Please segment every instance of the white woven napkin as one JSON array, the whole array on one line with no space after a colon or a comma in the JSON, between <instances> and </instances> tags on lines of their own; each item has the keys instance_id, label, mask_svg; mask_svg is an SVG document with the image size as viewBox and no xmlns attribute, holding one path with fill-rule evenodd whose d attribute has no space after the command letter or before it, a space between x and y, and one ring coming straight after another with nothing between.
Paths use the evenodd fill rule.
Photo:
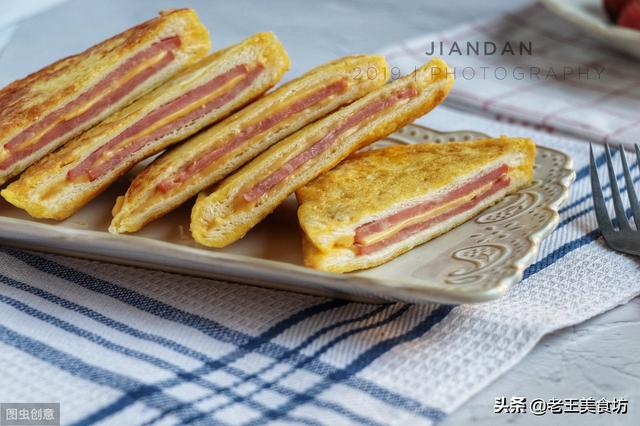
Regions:
<instances>
[{"instance_id":1,"label":"white woven napkin","mask_svg":"<svg viewBox=\"0 0 640 426\"><path fill-rule=\"evenodd\" d=\"M553 131L564 131L594 141L631 144L640 142L640 61L620 54L589 37L578 28L554 15L539 3L514 13L468 23L443 32L427 35L382 50L396 73L406 74L427 61L427 52L442 57L456 70L456 81L453 91L447 100L448 104L487 114L502 120L518 122Z\"/></svg>"},{"instance_id":2,"label":"white woven napkin","mask_svg":"<svg viewBox=\"0 0 640 426\"><path fill-rule=\"evenodd\" d=\"M557 231L543 243L537 261L526 271L526 278L501 299L491 303L464 306L366 305L71 258L2 248L0 254L0 402L61 402L63 424L103 422L110 425L195 423L258 424L430 424L442 418L525 356L545 333L583 321L640 294L640 271L637 258L625 257L606 248L595 229L587 172L587 145L577 140L440 108L419 123L445 130L468 127L495 135L502 133L534 137L539 144L560 148L574 157L578 175L567 205L561 210L561 223ZM635 181L640 180L637 164L633 166Z\"/></svg>"}]
</instances>

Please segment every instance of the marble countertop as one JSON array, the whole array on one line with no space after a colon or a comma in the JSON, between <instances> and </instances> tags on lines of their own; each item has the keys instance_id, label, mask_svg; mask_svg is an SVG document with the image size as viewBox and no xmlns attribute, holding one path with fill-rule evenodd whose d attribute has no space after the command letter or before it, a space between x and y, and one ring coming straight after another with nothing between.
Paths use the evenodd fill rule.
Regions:
<instances>
[{"instance_id":1,"label":"marble countertop","mask_svg":"<svg viewBox=\"0 0 640 426\"><path fill-rule=\"evenodd\" d=\"M274 31L287 47L293 62L289 75L294 76L315 65L345 54L374 52L385 46L419 35L440 30L474 18L494 15L530 2L525 0L499 1L450 0L446 2L406 1L373 2L364 0L295 1L254 2L235 0L230 2L184 1L77 0L68 2L25 19L13 28L9 43L3 47L0 39L0 87L5 84L61 57L78 51L152 15L160 9L184 6L193 6L211 31L214 46L223 46L240 40L251 33L264 30ZM492 413L495 397L524 396L528 398L579 398L585 396L621 397L637 403L640 399L640 306L640 298L582 324L556 332L544 338L524 360L469 401L441 424L448 426L469 424L488 425L514 424L519 425L562 424L578 420L580 425L595 425L607 420L599 416L564 415L560 417ZM627 416L615 416L616 424L639 424L640 414L631 411Z\"/></svg>"}]
</instances>

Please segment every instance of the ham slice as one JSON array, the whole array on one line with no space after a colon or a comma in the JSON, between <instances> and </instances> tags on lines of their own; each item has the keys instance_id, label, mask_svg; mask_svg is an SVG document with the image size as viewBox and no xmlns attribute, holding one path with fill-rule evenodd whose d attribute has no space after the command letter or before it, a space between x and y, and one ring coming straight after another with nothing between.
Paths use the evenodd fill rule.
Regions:
<instances>
[{"instance_id":1,"label":"ham slice","mask_svg":"<svg viewBox=\"0 0 640 426\"><path fill-rule=\"evenodd\" d=\"M505 173L509 170L505 164L497 169L455 190L438 200L424 203L407 209L382 219L363 225L357 229L354 246L357 255L366 255L382 249L405 239L432 226L471 209L490 196L509 185L509 176ZM390 226L397 224L449 202L459 199L488 184L492 184L489 188L468 201L450 210L421 222L406 226L393 235L389 237L368 245L363 244L363 238L367 236L381 231Z\"/></svg>"},{"instance_id":2,"label":"ham slice","mask_svg":"<svg viewBox=\"0 0 640 426\"><path fill-rule=\"evenodd\" d=\"M497 168L461 186L441 197L437 199L424 202L404 209L389 216L369 222L359 226L355 232L355 241L361 243L366 237L383 231L406 220L415 217L468 194L497 179L508 172L508 166L503 164Z\"/></svg>"},{"instance_id":3,"label":"ham slice","mask_svg":"<svg viewBox=\"0 0 640 426\"><path fill-rule=\"evenodd\" d=\"M208 82L155 109L86 157L83 161L67 173L67 178L72 181L86 175L92 181L102 176L131 154L139 150L149 143L159 139L194 120L199 118L224 105L232 100L252 83L265 68L259 64L250 71L246 65L240 64L217 76ZM173 114L204 98L238 76L244 77L228 91L197 108L141 137L135 137L156 123ZM127 141L126 146L118 146Z\"/></svg>"},{"instance_id":4,"label":"ham slice","mask_svg":"<svg viewBox=\"0 0 640 426\"><path fill-rule=\"evenodd\" d=\"M167 192L179 185L210 165L224 155L240 146L248 140L266 131L287 118L293 115L297 114L334 95L346 91L348 85L347 80L343 78L337 81L311 93L294 102L290 105L275 112L256 123L245 128L237 135L221 146L204 154L199 156L182 167L173 175L163 181L157 186L157 190L163 193Z\"/></svg>"},{"instance_id":5,"label":"ham slice","mask_svg":"<svg viewBox=\"0 0 640 426\"><path fill-rule=\"evenodd\" d=\"M127 60L94 86L64 106L52 112L11 139L4 146L11 154L0 163L0 169L7 169L17 162L39 150L99 115L108 108L121 100L133 90L172 62L174 58L172 51L180 46L180 37L171 37L160 41L139 52ZM161 58L124 82L122 80L128 73L149 60L162 54ZM92 104L84 112L73 113L87 104Z\"/></svg>"},{"instance_id":6,"label":"ham slice","mask_svg":"<svg viewBox=\"0 0 640 426\"><path fill-rule=\"evenodd\" d=\"M242 199L246 202L253 202L258 199L308 161L325 151L337 138L348 130L362 123L394 105L399 101L417 96L418 92L413 86L409 86L392 94L365 106L308 148L295 156L288 161L262 181L254 186L242 195Z\"/></svg>"}]
</instances>

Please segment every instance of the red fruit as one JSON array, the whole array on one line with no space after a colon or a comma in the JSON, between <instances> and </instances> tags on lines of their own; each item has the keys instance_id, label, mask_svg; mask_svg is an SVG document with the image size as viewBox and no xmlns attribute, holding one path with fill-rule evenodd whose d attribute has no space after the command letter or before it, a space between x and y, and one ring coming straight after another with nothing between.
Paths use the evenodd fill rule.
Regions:
<instances>
[{"instance_id":1,"label":"red fruit","mask_svg":"<svg viewBox=\"0 0 640 426\"><path fill-rule=\"evenodd\" d=\"M603 0L604 7L612 21L616 22L620 13L626 4L630 0Z\"/></svg>"},{"instance_id":2,"label":"red fruit","mask_svg":"<svg viewBox=\"0 0 640 426\"><path fill-rule=\"evenodd\" d=\"M629 0L622 10L619 16L617 21L618 25L639 30L640 30L640 0Z\"/></svg>"}]
</instances>

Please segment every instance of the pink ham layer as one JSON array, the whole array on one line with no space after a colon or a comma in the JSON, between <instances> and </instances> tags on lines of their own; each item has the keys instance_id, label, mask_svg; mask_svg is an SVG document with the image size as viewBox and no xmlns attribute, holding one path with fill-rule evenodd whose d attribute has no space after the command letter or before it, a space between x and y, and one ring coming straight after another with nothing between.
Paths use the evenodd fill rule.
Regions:
<instances>
[{"instance_id":1,"label":"pink ham layer","mask_svg":"<svg viewBox=\"0 0 640 426\"><path fill-rule=\"evenodd\" d=\"M204 84L157 108L119 134L104 145L90 154L77 166L69 171L67 176L70 181L86 175L93 181L104 175L131 154L136 152L149 143L161 138L173 131L204 115L228 103L251 84L264 69L262 65L256 66L253 70L249 71L246 65L238 65ZM187 114L163 126L149 134L134 140L116 151L104 161L99 162L100 157L106 155L123 141L134 136L155 123L167 117L210 94L232 79L243 75L244 78L228 91Z\"/></svg>"},{"instance_id":2,"label":"pink ham layer","mask_svg":"<svg viewBox=\"0 0 640 426\"><path fill-rule=\"evenodd\" d=\"M466 184L461 186L436 200L432 200L406 208L398 212L383 218L360 225L355 232L355 242L361 242L370 235L383 231L392 226L411 218L427 212L447 203L470 193L492 181L497 179L508 171L508 166L503 164L494 170L490 171Z\"/></svg>"},{"instance_id":3,"label":"pink ham layer","mask_svg":"<svg viewBox=\"0 0 640 426\"><path fill-rule=\"evenodd\" d=\"M497 169L461 187L438 200L424 203L407 209L383 219L363 225L357 229L354 246L358 255L366 255L382 249L405 239L432 226L473 208L483 200L502 189L508 187L510 180L507 174L508 166L502 165ZM363 244L363 238L374 233L423 213L427 212L443 204L465 196L492 181L489 189L470 200L446 212L421 222L405 227L392 236L372 244L368 245Z\"/></svg>"},{"instance_id":4,"label":"pink ham layer","mask_svg":"<svg viewBox=\"0 0 640 426\"><path fill-rule=\"evenodd\" d=\"M100 114L105 110L122 99L138 86L172 62L174 58L172 51L180 46L180 37L172 37L160 41L141 51L115 69L93 87L62 107L52 112L17 135L5 144L5 148L11 152L10 156L0 163L0 169L6 169L22 159L30 155L56 140ZM141 71L125 82L110 91L111 87L128 72L146 61L163 52L167 52L159 61ZM105 94L90 107L79 115L57 123L62 117L85 104L91 102L99 96ZM41 132L45 132L36 141L21 149L21 145L31 140Z\"/></svg>"},{"instance_id":5,"label":"pink ham layer","mask_svg":"<svg viewBox=\"0 0 640 426\"><path fill-rule=\"evenodd\" d=\"M266 179L255 185L249 190L242 195L242 199L247 202L252 202L258 199L305 163L328 149L331 144L343 133L370 118L391 107L401 100L411 98L417 96L418 92L413 86L411 86L396 92L389 96L365 106L308 148L288 161L277 170L270 174Z\"/></svg>"},{"instance_id":6,"label":"pink ham layer","mask_svg":"<svg viewBox=\"0 0 640 426\"><path fill-rule=\"evenodd\" d=\"M344 78L321 89L316 91L269 116L243 130L236 136L218 148L198 157L184 166L172 176L161 182L157 187L158 191L165 193L187 180L229 152L237 148L250 139L266 131L290 116L297 114L313 106L331 96L346 91L348 84Z\"/></svg>"}]
</instances>

